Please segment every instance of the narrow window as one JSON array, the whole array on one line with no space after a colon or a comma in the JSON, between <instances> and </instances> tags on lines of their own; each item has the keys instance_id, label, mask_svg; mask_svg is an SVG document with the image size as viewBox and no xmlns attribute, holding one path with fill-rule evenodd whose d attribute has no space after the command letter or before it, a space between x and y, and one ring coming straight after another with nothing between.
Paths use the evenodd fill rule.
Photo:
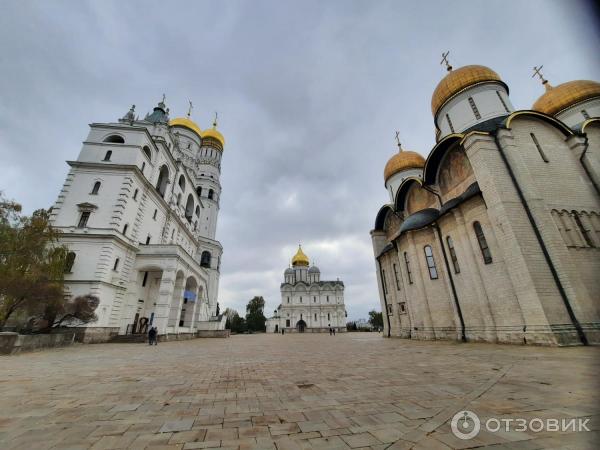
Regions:
<instances>
[{"instance_id":1,"label":"narrow window","mask_svg":"<svg viewBox=\"0 0 600 450\"><path fill-rule=\"evenodd\" d=\"M449 251L453 265L454 271L456 274L460 273L460 269L455 249L454 247L452 238L449 236L447 236L447 243L449 250Z\"/></svg>"},{"instance_id":2,"label":"narrow window","mask_svg":"<svg viewBox=\"0 0 600 450\"><path fill-rule=\"evenodd\" d=\"M151 155L151 151L149 147L148 146L144 146L143 149L144 154L146 155L149 160L153 159L152 158Z\"/></svg>"},{"instance_id":3,"label":"narrow window","mask_svg":"<svg viewBox=\"0 0 600 450\"><path fill-rule=\"evenodd\" d=\"M116 258L114 263L113 270L113 271L117 271L118 269L120 259L118 258Z\"/></svg>"},{"instance_id":4,"label":"narrow window","mask_svg":"<svg viewBox=\"0 0 600 450\"><path fill-rule=\"evenodd\" d=\"M313 302L316 303L316 296L313 297Z\"/></svg>"},{"instance_id":5,"label":"narrow window","mask_svg":"<svg viewBox=\"0 0 600 450\"><path fill-rule=\"evenodd\" d=\"M446 113L446 118L450 129L453 134L454 132L455 131L451 120L449 115L447 114Z\"/></svg>"},{"instance_id":6,"label":"narrow window","mask_svg":"<svg viewBox=\"0 0 600 450\"><path fill-rule=\"evenodd\" d=\"M533 133L530 133L530 135L541 157L544 162L549 162L549 161L539 143L536 137Z\"/></svg>"},{"instance_id":7,"label":"narrow window","mask_svg":"<svg viewBox=\"0 0 600 450\"><path fill-rule=\"evenodd\" d=\"M123 230L122 234L125 236L127 232L128 228L128 224L125 224L123 228Z\"/></svg>"},{"instance_id":8,"label":"narrow window","mask_svg":"<svg viewBox=\"0 0 600 450\"><path fill-rule=\"evenodd\" d=\"M146 163L144 162L143 161L141 168L141 170L142 174L143 174L145 167Z\"/></svg>"},{"instance_id":9,"label":"narrow window","mask_svg":"<svg viewBox=\"0 0 600 450\"><path fill-rule=\"evenodd\" d=\"M584 119L586 119L586 120L590 118L589 114L584 108L582 111L581 109L582 116L583 114Z\"/></svg>"},{"instance_id":10,"label":"narrow window","mask_svg":"<svg viewBox=\"0 0 600 450\"><path fill-rule=\"evenodd\" d=\"M76 255L74 252L68 252L66 256L65 267L64 272L67 273L71 273L75 261Z\"/></svg>"},{"instance_id":11,"label":"narrow window","mask_svg":"<svg viewBox=\"0 0 600 450\"><path fill-rule=\"evenodd\" d=\"M388 316L389 315L393 315L393 309L392 304L388 304L387 307Z\"/></svg>"},{"instance_id":12,"label":"narrow window","mask_svg":"<svg viewBox=\"0 0 600 450\"><path fill-rule=\"evenodd\" d=\"M479 222L474 222L473 227L482 253L483 259L485 264L489 264L492 262L492 258L491 253L481 226Z\"/></svg>"},{"instance_id":13,"label":"narrow window","mask_svg":"<svg viewBox=\"0 0 600 450\"><path fill-rule=\"evenodd\" d=\"M142 282L142 287L145 287L147 282L148 274L147 270L145 273L144 271L144 274Z\"/></svg>"},{"instance_id":14,"label":"narrow window","mask_svg":"<svg viewBox=\"0 0 600 450\"><path fill-rule=\"evenodd\" d=\"M300 303L302 303L302 297L299 298Z\"/></svg>"},{"instance_id":15,"label":"narrow window","mask_svg":"<svg viewBox=\"0 0 600 450\"><path fill-rule=\"evenodd\" d=\"M382 281L384 293L385 294L387 295L388 293L387 282L386 277L385 270L382 269Z\"/></svg>"},{"instance_id":16,"label":"narrow window","mask_svg":"<svg viewBox=\"0 0 600 450\"><path fill-rule=\"evenodd\" d=\"M100 181L96 181L93 186L93 188L90 194L93 195L97 195L101 186L101 182Z\"/></svg>"},{"instance_id":17,"label":"narrow window","mask_svg":"<svg viewBox=\"0 0 600 450\"><path fill-rule=\"evenodd\" d=\"M481 119L481 114L480 114L476 105L472 97L469 97L468 100L472 110L477 120Z\"/></svg>"},{"instance_id":18,"label":"narrow window","mask_svg":"<svg viewBox=\"0 0 600 450\"><path fill-rule=\"evenodd\" d=\"M406 313L406 304L405 302L401 302L400 304L399 302L399 311L401 314Z\"/></svg>"},{"instance_id":19,"label":"narrow window","mask_svg":"<svg viewBox=\"0 0 600 450\"><path fill-rule=\"evenodd\" d=\"M211 253L208 251L203 251L201 255L201 259L200 263L201 267L203 267L210 268L211 264Z\"/></svg>"},{"instance_id":20,"label":"narrow window","mask_svg":"<svg viewBox=\"0 0 600 450\"><path fill-rule=\"evenodd\" d=\"M107 151L103 160L104 161L110 161L110 159L112 155L112 151L108 150L110 151Z\"/></svg>"},{"instance_id":21,"label":"narrow window","mask_svg":"<svg viewBox=\"0 0 600 450\"><path fill-rule=\"evenodd\" d=\"M149 245L151 241L151 237L149 234L146 239L146 240L145 244L148 245Z\"/></svg>"},{"instance_id":22,"label":"narrow window","mask_svg":"<svg viewBox=\"0 0 600 450\"><path fill-rule=\"evenodd\" d=\"M510 110L508 108L506 103L502 97L501 93L498 91L496 91L496 93L498 97L506 112L510 112Z\"/></svg>"},{"instance_id":23,"label":"narrow window","mask_svg":"<svg viewBox=\"0 0 600 450\"><path fill-rule=\"evenodd\" d=\"M133 200L136 200L137 198L137 197L139 190L136 188L133 195Z\"/></svg>"},{"instance_id":24,"label":"narrow window","mask_svg":"<svg viewBox=\"0 0 600 450\"><path fill-rule=\"evenodd\" d=\"M182 174L179 179L178 184L181 190L184 191L185 191L185 178Z\"/></svg>"},{"instance_id":25,"label":"narrow window","mask_svg":"<svg viewBox=\"0 0 600 450\"><path fill-rule=\"evenodd\" d=\"M590 234L590 230L587 230L584 226L581 220L580 216L576 211L572 211L572 215L580 231L586 242L586 244L590 247L595 247L593 240L591 238Z\"/></svg>"},{"instance_id":26,"label":"narrow window","mask_svg":"<svg viewBox=\"0 0 600 450\"><path fill-rule=\"evenodd\" d=\"M83 228L87 227L87 223L91 214L89 211L85 211L81 213L80 219L78 223L77 228Z\"/></svg>"},{"instance_id":27,"label":"narrow window","mask_svg":"<svg viewBox=\"0 0 600 450\"><path fill-rule=\"evenodd\" d=\"M202 193L202 187L200 186L199 185L196 189L197 196L200 197L201 197Z\"/></svg>"},{"instance_id":28,"label":"narrow window","mask_svg":"<svg viewBox=\"0 0 600 450\"><path fill-rule=\"evenodd\" d=\"M326 301L329 302L329 296L326 296Z\"/></svg>"},{"instance_id":29,"label":"narrow window","mask_svg":"<svg viewBox=\"0 0 600 450\"><path fill-rule=\"evenodd\" d=\"M409 284L413 284L412 275L410 267L410 263L408 257L407 252L404 252L404 257L407 273Z\"/></svg>"},{"instance_id":30,"label":"narrow window","mask_svg":"<svg viewBox=\"0 0 600 450\"><path fill-rule=\"evenodd\" d=\"M153 215L153 220L156 220L157 214L157 209L155 209Z\"/></svg>"},{"instance_id":31,"label":"narrow window","mask_svg":"<svg viewBox=\"0 0 600 450\"><path fill-rule=\"evenodd\" d=\"M429 272L430 279L438 279L438 275L437 270L434 259L432 249L430 245L426 245L424 248L424 252L426 257L426 261Z\"/></svg>"},{"instance_id":32,"label":"narrow window","mask_svg":"<svg viewBox=\"0 0 600 450\"><path fill-rule=\"evenodd\" d=\"M397 266L394 262L393 267L394 273L397 290L400 290L400 285L398 273Z\"/></svg>"},{"instance_id":33,"label":"narrow window","mask_svg":"<svg viewBox=\"0 0 600 450\"><path fill-rule=\"evenodd\" d=\"M314 317L315 322L317 319L317 315L315 312Z\"/></svg>"},{"instance_id":34,"label":"narrow window","mask_svg":"<svg viewBox=\"0 0 600 450\"><path fill-rule=\"evenodd\" d=\"M328 313L327 316L328 320L330 320L330 313Z\"/></svg>"},{"instance_id":35,"label":"narrow window","mask_svg":"<svg viewBox=\"0 0 600 450\"><path fill-rule=\"evenodd\" d=\"M290 299L288 296L287 298L287 302L289 305L290 301Z\"/></svg>"},{"instance_id":36,"label":"narrow window","mask_svg":"<svg viewBox=\"0 0 600 450\"><path fill-rule=\"evenodd\" d=\"M208 193L208 197L209 199L213 199L214 197L214 192L211 188Z\"/></svg>"}]
</instances>

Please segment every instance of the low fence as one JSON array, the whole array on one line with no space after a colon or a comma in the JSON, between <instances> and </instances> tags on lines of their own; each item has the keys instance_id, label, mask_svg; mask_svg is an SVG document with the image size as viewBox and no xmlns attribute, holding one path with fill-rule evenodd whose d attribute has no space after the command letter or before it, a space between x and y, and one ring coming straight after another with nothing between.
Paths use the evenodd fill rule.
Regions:
<instances>
[{"instance_id":1,"label":"low fence","mask_svg":"<svg viewBox=\"0 0 600 450\"><path fill-rule=\"evenodd\" d=\"M24 335L13 332L0 332L0 354L7 355L38 350L39 349L51 348L69 346L75 342L76 332L70 332L50 334L38 334Z\"/></svg>"}]
</instances>

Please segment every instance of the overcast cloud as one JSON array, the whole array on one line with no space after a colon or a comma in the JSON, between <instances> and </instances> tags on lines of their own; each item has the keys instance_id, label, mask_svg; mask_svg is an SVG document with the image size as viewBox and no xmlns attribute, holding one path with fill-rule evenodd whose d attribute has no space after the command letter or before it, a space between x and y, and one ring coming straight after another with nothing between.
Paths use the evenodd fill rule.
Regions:
<instances>
[{"instance_id":1,"label":"overcast cloud","mask_svg":"<svg viewBox=\"0 0 600 450\"><path fill-rule=\"evenodd\" d=\"M116 121L135 103L140 116L151 109L165 92L172 117L185 115L189 98L195 105L193 117L203 129L209 126L215 110L219 111L220 127L227 141L222 168L223 191L217 237L224 246L219 304L242 311L253 295L264 295L269 313L279 304L279 287L284 270L300 241L309 257L320 266L323 279L342 279L346 285L346 304L350 320L367 316L368 310L379 307L369 232L379 206L387 201L381 172L387 160L396 150L393 133L399 129L404 147L427 155L435 141L429 101L435 86L446 73L439 63L441 51L449 50L452 65L483 64L495 69L509 86L512 100L518 109L528 109L544 89L530 77L533 65L544 64L544 73L553 85L574 79L600 79L600 37L587 4L570 1L377 1L193 1L1 1L0 32L0 190L23 204L26 212L53 205L68 170L64 160L76 159L91 122Z\"/></svg>"}]
</instances>

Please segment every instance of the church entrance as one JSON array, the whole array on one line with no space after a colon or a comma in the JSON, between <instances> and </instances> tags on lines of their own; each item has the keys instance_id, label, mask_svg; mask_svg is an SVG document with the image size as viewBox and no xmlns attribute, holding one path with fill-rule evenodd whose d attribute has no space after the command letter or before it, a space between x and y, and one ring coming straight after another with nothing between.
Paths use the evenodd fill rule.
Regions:
<instances>
[{"instance_id":1,"label":"church entrance","mask_svg":"<svg viewBox=\"0 0 600 450\"><path fill-rule=\"evenodd\" d=\"M307 325L305 321L301 319L301 320L298 321L296 325L296 330L297 328L298 332L303 333L305 330Z\"/></svg>"}]
</instances>

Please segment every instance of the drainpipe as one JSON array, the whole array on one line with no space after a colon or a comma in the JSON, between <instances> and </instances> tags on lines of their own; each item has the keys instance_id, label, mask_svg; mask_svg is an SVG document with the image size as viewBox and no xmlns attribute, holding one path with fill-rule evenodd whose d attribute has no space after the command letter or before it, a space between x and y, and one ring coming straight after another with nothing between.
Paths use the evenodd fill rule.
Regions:
<instances>
[{"instance_id":1,"label":"drainpipe","mask_svg":"<svg viewBox=\"0 0 600 450\"><path fill-rule=\"evenodd\" d=\"M584 149L582 153L579 158L581 164L589 179L591 180L592 184L596 191L599 196L600 194L600 189L593 177L590 170L587 166L585 162L584 157L589 147L589 145L587 135L584 134L585 143L584 145Z\"/></svg>"},{"instance_id":2,"label":"drainpipe","mask_svg":"<svg viewBox=\"0 0 600 450\"><path fill-rule=\"evenodd\" d=\"M507 158L496 131L493 135L503 162L506 167L514 187L525 210L527 216L550 270L555 283L562 299L571 321L576 329L578 336L583 345L588 345L588 340L572 308L571 304L564 288L561 282L554 264L551 258L542 236L520 186L516 178L513 170Z\"/></svg>"},{"instance_id":3,"label":"drainpipe","mask_svg":"<svg viewBox=\"0 0 600 450\"><path fill-rule=\"evenodd\" d=\"M387 296L385 290L385 281L383 277L383 273L381 267L380 256L377 256L376 258L378 266L381 282L382 291L383 295L385 310L385 315L387 320L388 330L388 338L391 337L391 330L390 321L389 317L388 310Z\"/></svg>"},{"instance_id":4,"label":"drainpipe","mask_svg":"<svg viewBox=\"0 0 600 450\"><path fill-rule=\"evenodd\" d=\"M464 319L453 278L452 272L449 264L440 228L437 222L433 222L432 227L436 230L436 234L441 247L445 266L448 274L452 293L457 313L458 314L461 327L461 338L462 342L467 342ZM442 205L442 200L440 195L432 189L431 189L426 186L422 185L423 188L437 197L441 208Z\"/></svg>"}]
</instances>

